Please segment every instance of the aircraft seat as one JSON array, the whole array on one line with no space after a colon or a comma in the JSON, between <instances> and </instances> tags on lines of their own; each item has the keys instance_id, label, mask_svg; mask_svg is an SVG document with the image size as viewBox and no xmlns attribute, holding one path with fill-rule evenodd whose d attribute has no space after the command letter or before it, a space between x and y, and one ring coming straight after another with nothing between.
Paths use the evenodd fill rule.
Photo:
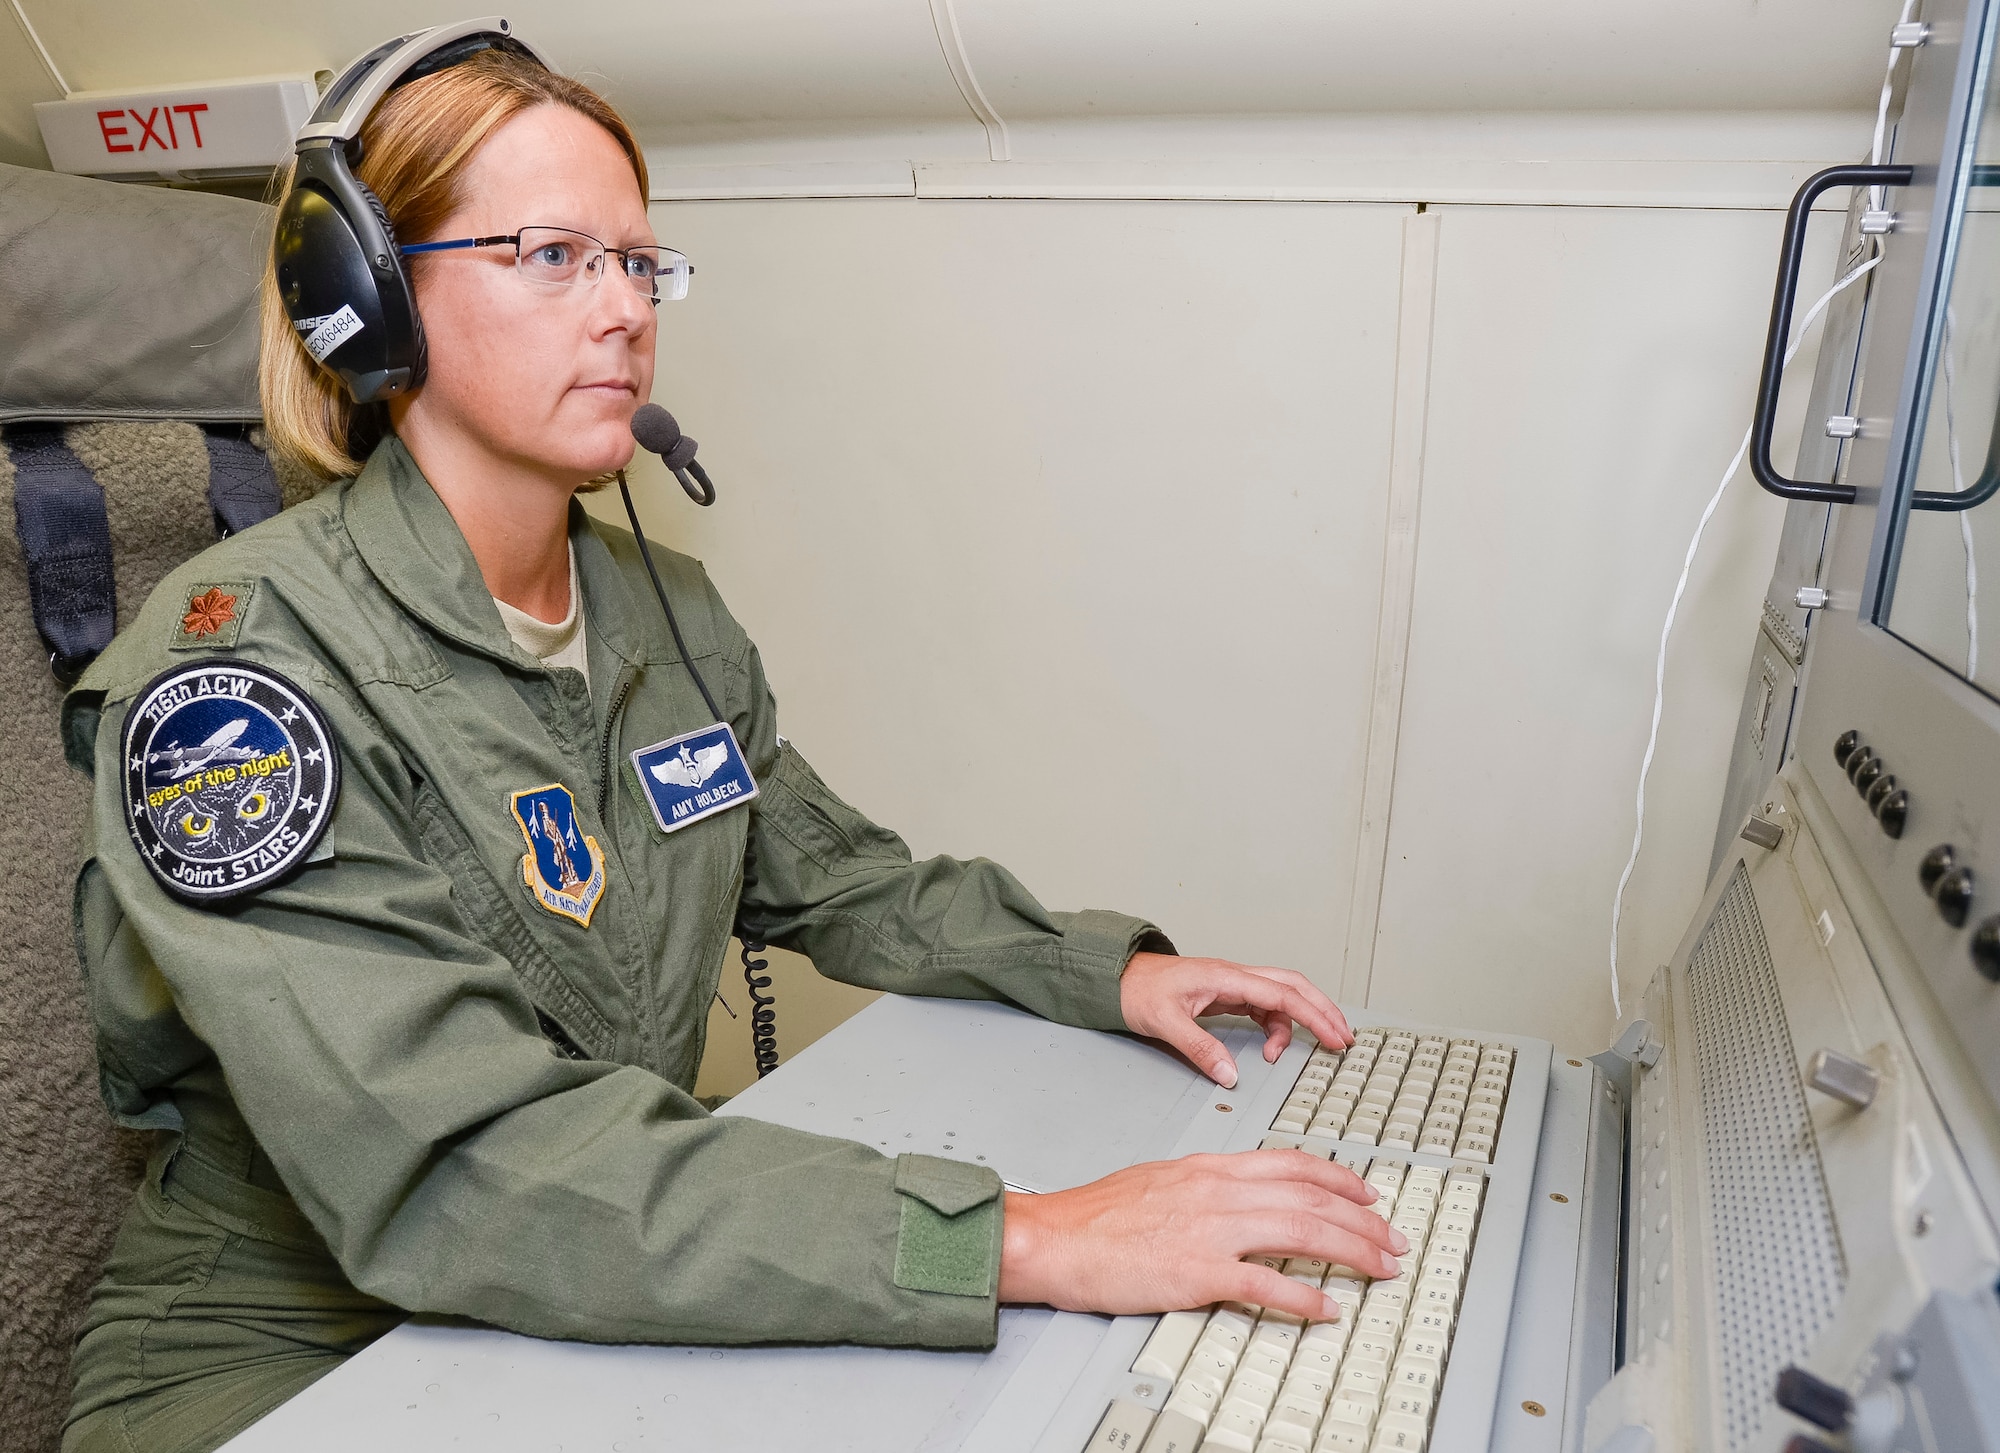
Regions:
<instances>
[{"instance_id":1,"label":"aircraft seat","mask_svg":"<svg viewBox=\"0 0 2000 1453\"><path fill-rule=\"evenodd\" d=\"M257 427L255 291L271 210L257 203L169 189L117 184L0 166L0 668L0 913L0 1329L0 1453L54 1453L68 1402L74 1332L147 1154L148 1136L114 1126L98 1095L93 1037L70 922L87 802L85 781L65 765L56 727L63 686L51 669L52 644L38 628L24 538L36 547L42 609L88 630L128 622L164 573L217 539L219 518L240 527L311 490L309 479L270 467Z\"/></svg>"}]
</instances>

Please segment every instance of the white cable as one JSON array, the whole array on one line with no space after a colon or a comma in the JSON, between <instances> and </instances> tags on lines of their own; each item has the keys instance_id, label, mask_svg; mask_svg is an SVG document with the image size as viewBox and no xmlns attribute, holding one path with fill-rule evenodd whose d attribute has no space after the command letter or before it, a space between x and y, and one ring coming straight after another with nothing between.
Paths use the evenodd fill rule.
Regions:
<instances>
[{"instance_id":1,"label":"white cable","mask_svg":"<svg viewBox=\"0 0 2000 1453\"><path fill-rule=\"evenodd\" d=\"M1895 67L1902 52L1899 48L1892 46L1886 63L1884 80L1881 88L1871 150L1871 164L1879 165L1884 161L1887 117L1892 100ZM1884 207L1884 190L1878 186L1870 189L1869 208L1879 212ZM1899 26L1910 22L1918 0L1905 0L1899 18Z\"/></svg>"},{"instance_id":2,"label":"white cable","mask_svg":"<svg viewBox=\"0 0 2000 1453\"><path fill-rule=\"evenodd\" d=\"M71 90L26 14L21 0L11 0L11 7L19 24L37 53L42 65L53 82L65 98L71 94Z\"/></svg>"},{"instance_id":3,"label":"white cable","mask_svg":"<svg viewBox=\"0 0 2000 1453\"><path fill-rule=\"evenodd\" d=\"M1748 430L1702 513L1688 547L1663 626L1656 663L1655 690L1648 741L1643 756L1635 803L1635 830L1630 853L1619 880L1613 904L1610 951L1611 984L1615 1016L1623 1019L1618 973L1618 936L1624 894L1637 862L1643 839L1646 783L1655 754L1663 708L1668 643L1705 529L1748 451L1751 434ZM1879 264L1880 254L1854 268L1825 292L1797 324L1782 362L1788 366L1799 350L1808 332L1833 298Z\"/></svg>"},{"instance_id":4,"label":"white cable","mask_svg":"<svg viewBox=\"0 0 2000 1453\"><path fill-rule=\"evenodd\" d=\"M1955 371L1952 353L1955 315L1951 307L1947 306L1941 341L1942 362L1945 387L1944 398L1947 446L1954 491L1962 493L1965 487L1959 442L1955 421ZM1965 570L1967 599L1967 662L1966 675L1969 680L1976 678L1978 655L1977 572L1974 543L1969 510L1960 510L1958 516L1966 564Z\"/></svg>"}]
</instances>

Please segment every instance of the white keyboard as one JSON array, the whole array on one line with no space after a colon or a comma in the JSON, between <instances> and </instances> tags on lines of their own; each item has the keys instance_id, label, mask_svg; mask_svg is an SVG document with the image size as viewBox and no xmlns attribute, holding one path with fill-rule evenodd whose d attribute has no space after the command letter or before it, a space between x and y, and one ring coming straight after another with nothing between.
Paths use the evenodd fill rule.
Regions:
<instances>
[{"instance_id":1,"label":"white keyboard","mask_svg":"<svg viewBox=\"0 0 2000 1453\"><path fill-rule=\"evenodd\" d=\"M1264 1259L1274 1270L1322 1289L1341 1309L1337 1322L1306 1322L1289 1314L1236 1303L1162 1316L1129 1371L1168 1389L1163 1408L1156 1398L1114 1398L1085 1448L1088 1453L1420 1453L1430 1441L1434 1410L1441 1395L1487 1186L1517 1053L1509 1044L1395 1028L1363 1028L1348 1051L1313 1049L1261 1144L1301 1148L1350 1167L1378 1191L1374 1209L1409 1239L1397 1276L1373 1281L1354 1268L1305 1258Z\"/></svg>"}]
</instances>

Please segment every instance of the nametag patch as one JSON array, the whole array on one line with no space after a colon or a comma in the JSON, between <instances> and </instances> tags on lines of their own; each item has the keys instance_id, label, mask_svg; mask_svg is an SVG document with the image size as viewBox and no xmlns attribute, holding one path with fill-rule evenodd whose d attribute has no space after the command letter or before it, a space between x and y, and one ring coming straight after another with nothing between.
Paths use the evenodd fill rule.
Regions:
<instances>
[{"instance_id":1,"label":"nametag patch","mask_svg":"<svg viewBox=\"0 0 2000 1453\"><path fill-rule=\"evenodd\" d=\"M712 815L748 803L759 791L729 723L720 723L634 751L630 757L660 829L671 833Z\"/></svg>"},{"instance_id":2,"label":"nametag patch","mask_svg":"<svg viewBox=\"0 0 2000 1453\"><path fill-rule=\"evenodd\" d=\"M603 855L595 838L583 834L577 823L574 801L570 791L559 783L512 793L509 805L529 848L522 861L524 884L546 910L588 927L605 886Z\"/></svg>"},{"instance_id":3,"label":"nametag patch","mask_svg":"<svg viewBox=\"0 0 2000 1453\"><path fill-rule=\"evenodd\" d=\"M252 663L216 658L180 665L155 678L136 699L127 717L122 741L127 828L143 861L169 893L187 903L216 906L278 881L311 857L330 821L339 786L338 756L325 720L306 693L280 673Z\"/></svg>"}]
</instances>

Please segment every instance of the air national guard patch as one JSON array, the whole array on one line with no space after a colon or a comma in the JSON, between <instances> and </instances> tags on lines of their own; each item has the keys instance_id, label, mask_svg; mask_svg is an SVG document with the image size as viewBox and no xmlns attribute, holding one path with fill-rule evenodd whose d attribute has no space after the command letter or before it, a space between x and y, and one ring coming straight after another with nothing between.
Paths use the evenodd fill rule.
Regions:
<instances>
[{"instance_id":1,"label":"air national guard patch","mask_svg":"<svg viewBox=\"0 0 2000 1453\"><path fill-rule=\"evenodd\" d=\"M714 814L747 803L760 792L743 757L731 727L725 721L633 752L631 759L660 829L670 833Z\"/></svg>"},{"instance_id":2,"label":"air national guard patch","mask_svg":"<svg viewBox=\"0 0 2000 1453\"><path fill-rule=\"evenodd\" d=\"M596 839L582 834L576 822L575 806L570 790L558 783L511 794L510 807L529 848L522 861L525 884L544 908L587 927L606 885L602 854Z\"/></svg>"},{"instance_id":3,"label":"air national guard patch","mask_svg":"<svg viewBox=\"0 0 2000 1453\"><path fill-rule=\"evenodd\" d=\"M259 665L219 657L176 666L153 680L133 703L123 733L124 789L128 828L142 859L170 894L196 905L218 905L274 883L307 859L328 827L339 786L339 762L329 729L315 704L285 676Z\"/></svg>"}]
</instances>

